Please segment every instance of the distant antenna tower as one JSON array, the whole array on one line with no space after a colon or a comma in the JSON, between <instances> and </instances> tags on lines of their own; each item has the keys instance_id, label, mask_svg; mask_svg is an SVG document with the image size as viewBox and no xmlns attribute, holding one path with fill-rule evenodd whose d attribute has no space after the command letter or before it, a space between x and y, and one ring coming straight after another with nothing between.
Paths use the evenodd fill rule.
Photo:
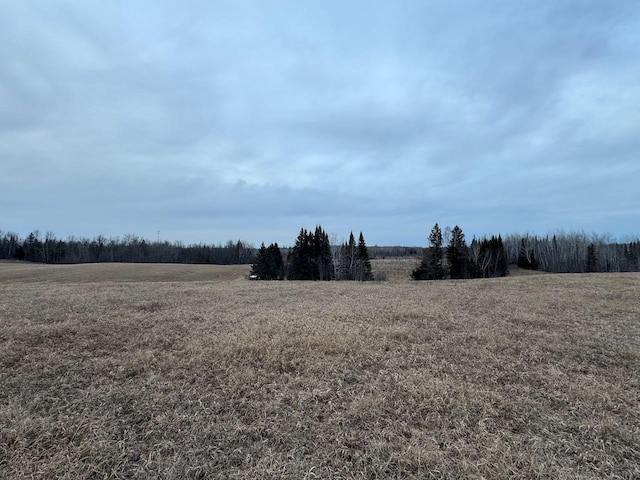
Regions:
<instances>
[{"instance_id":1,"label":"distant antenna tower","mask_svg":"<svg viewBox=\"0 0 640 480\"><path fill-rule=\"evenodd\" d=\"M157 241L159 244L160 240L160 232L158 229L157 234Z\"/></svg>"}]
</instances>

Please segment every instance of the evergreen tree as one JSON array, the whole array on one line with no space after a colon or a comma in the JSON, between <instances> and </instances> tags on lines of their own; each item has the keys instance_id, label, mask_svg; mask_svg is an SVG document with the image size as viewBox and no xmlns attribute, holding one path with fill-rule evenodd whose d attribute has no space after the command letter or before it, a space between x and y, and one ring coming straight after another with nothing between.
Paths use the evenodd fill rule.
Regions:
<instances>
[{"instance_id":1,"label":"evergreen tree","mask_svg":"<svg viewBox=\"0 0 640 480\"><path fill-rule=\"evenodd\" d=\"M331 280L334 276L333 257L332 255L328 236L320 226L317 226L314 233L308 232L304 229L301 230L294 246L290 251L288 259L288 271L287 278L290 280Z\"/></svg>"},{"instance_id":2,"label":"evergreen tree","mask_svg":"<svg viewBox=\"0 0 640 480\"><path fill-rule=\"evenodd\" d=\"M262 243L261 246L255 256L253 264L251 270L251 276L255 276L258 280L268 280L267 276L269 271L268 260L268 256L267 249L264 243Z\"/></svg>"},{"instance_id":3,"label":"evergreen tree","mask_svg":"<svg viewBox=\"0 0 640 480\"><path fill-rule=\"evenodd\" d=\"M449 265L449 272L450 278L454 279L469 278L470 274L469 267L469 254L464 235L460 227L456 225L451 232L450 240L447 249L447 258Z\"/></svg>"},{"instance_id":4,"label":"evergreen tree","mask_svg":"<svg viewBox=\"0 0 640 480\"><path fill-rule=\"evenodd\" d=\"M424 251L422 260L420 264L412 273L413 280L438 280L444 278L443 253L443 246L442 232L437 222L432 229L429 238L429 242L430 246Z\"/></svg>"},{"instance_id":5,"label":"evergreen tree","mask_svg":"<svg viewBox=\"0 0 640 480\"><path fill-rule=\"evenodd\" d=\"M338 278L341 280L354 280L354 269L356 257L356 245L353 233L351 231L348 243L347 241L341 246L339 258L338 273Z\"/></svg>"},{"instance_id":6,"label":"evergreen tree","mask_svg":"<svg viewBox=\"0 0 640 480\"><path fill-rule=\"evenodd\" d=\"M587 248L587 257L586 261L587 265L587 272L591 273L597 271L597 263L596 248L594 243L590 243Z\"/></svg>"},{"instance_id":7,"label":"evergreen tree","mask_svg":"<svg viewBox=\"0 0 640 480\"><path fill-rule=\"evenodd\" d=\"M313 249L312 264L314 267L312 278L314 280L330 280L334 278L333 256L331 250L328 234L319 226L317 226L313 238Z\"/></svg>"},{"instance_id":8,"label":"evergreen tree","mask_svg":"<svg viewBox=\"0 0 640 480\"><path fill-rule=\"evenodd\" d=\"M263 242L260 248L256 254L250 274L260 280L282 280L284 277L284 265L281 252L277 244L271 244L266 248Z\"/></svg>"},{"instance_id":9,"label":"evergreen tree","mask_svg":"<svg viewBox=\"0 0 640 480\"><path fill-rule=\"evenodd\" d=\"M306 229L302 228L296 240L295 244L289 252L288 261L288 271L287 278L290 280L308 280L312 279L312 267L310 263L310 251L311 247L308 233Z\"/></svg>"},{"instance_id":10,"label":"evergreen tree","mask_svg":"<svg viewBox=\"0 0 640 480\"><path fill-rule=\"evenodd\" d=\"M272 243L267 249L271 274L272 278L276 280L284 280L284 264L281 251L277 243Z\"/></svg>"},{"instance_id":11,"label":"evergreen tree","mask_svg":"<svg viewBox=\"0 0 640 480\"><path fill-rule=\"evenodd\" d=\"M353 275L356 280L363 281L368 281L373 279L371 264L367 247L362 232L360 232L358 244L356 251L355 270Z\"/></svg>"},{"instance_id":12,"label":"evergreen tree","mask_svg":"<svg viewBox=\"0 0 640 480\"><path fill-rule=\"evenodd\" d=\"M35 262L43 262L44 260L42 255L43 251L42 247L42 243L40 239L40 234L37 230L34 232L30 233L23 243L23 248L25 255L24 259L28 261Z\"/></svg>"},{"instance_id":13,"label":"evergreen tree","mask_svg":"<svg viewBox=\"0 0 640 480\"><path fill-rule=\"evenodd\" d=\"M25 260L26 254L24 249L23 246L19 245L15 248L14 257L17 260Z\"/></svg>"},{"instance_id":14,"label":"evergreen tree","mask_svg":"<svg viewBox=\"0 0 640 480\"><path fill-rule=\"evenodd\" d=\"M443 255L443 250L442 248L443 244L442 231L436 222L431 232L429 238L431 244L430 267L431 272L433 273L434 279L440 279L444 278Z\"/></svg>"}]
</instances>

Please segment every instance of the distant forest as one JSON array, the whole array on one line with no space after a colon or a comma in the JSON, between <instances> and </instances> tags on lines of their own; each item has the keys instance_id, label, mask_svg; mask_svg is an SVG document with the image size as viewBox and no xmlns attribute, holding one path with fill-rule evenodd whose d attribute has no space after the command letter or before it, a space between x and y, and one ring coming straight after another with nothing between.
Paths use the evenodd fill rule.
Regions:
<instances>
[{"instance_id":1,"label":"distant forest","mask_svg":"<svg viewBox=\"0 0 640 480\"><path fill-rule=\"evenodd\" d=\"M612 241L606 236L588 235L584 233L566 233L560 232L552 236L510 235L503 239L500 235L479 239L473 238L469 245L459 225L453 228L447 227L442 231L436 222L428 238L429 246L423 250L421 262L411 274L415 280L431 279L493 277L508 275L508 265L515 264L521 268L556 273L621 272L640 271L640 239L622 243Z\"/></svg>"},{"instance_id":2,"label":"distant forest","mask_svg":"<svg viewBox=\"0 0 640 480\"><path fill-rule=\"evenodd\" d=\"M545 236L512 234L504 237L474 238L467 244L461 229L445 227L442 231L442 278L451 276L450 263L453 255L465 265L473 264L483 266L481 260L485 261L486 274L479 274L478 269L462 276L490 276L502 274L502 263L515 264L522 268L558 273L607 272L625 272L640 271L640 237L625 242L613 241L611 236L571 232L561 232ZM99 236L91 239L72 237L62 240L49 231L44 236L36 230L23 239L17 233L0 231L0 259L7 259L49 263L85 263L108 262L232 264L253 264L259 249L246 242L229 240L226 244L194 244L186 245L181 242L153 241L134 235L119 237ZM418 268L429 255L433 247L426 236L426 248L414 246L368 246L368 254L371 259L402 257L415 258ZM344 265L345 245L331 245L334 265ZM491 270L487 263L491 257L495 263L499 259L500 266ZM285 259L292 249L279 247ZM458 275L458 266L454 258L454 275ZM354 274L337 271L337 277ZM446 256L450 246L456 247ZM483 257L481 253L494 252ZM498 242L502 245L498 251Z\"/></svg>"},{"instance_id":3,"label":"distant forest","mask_svg":"<svg viewBox=\"0 0 640 480\"><path fill-rule=\"evenodd\" d=\"M253 262L254 248L250 245L239 240L235 242L230 240L225 245L215 245L199 244L185 245L179 242L156 241L152 242L135 235L126 235L122 238L116 237L107 238L102 235L92 239L70 237L66 240L56 238L54 234L48 232L43 238L37 230L22 240L16 233L7 233L0 231L0 259L11 259L49 263L86 263L109 262L151 263L218 264L222 265L235 264L248 264Z\"/></svg>"},{"instance_id":4,"label":"distant forest","mask_svg":"<svg viewBox=\"0 0 640 480\"><path fill-rule=\"evenodd\" d=\"M624 242L613 242L610 237L603 235L560 232L554 235L541 237L533 235L518 236L512 235L505 238L505 246L510 263L516 264L522 268L555 273L618 272L631 272L640 271L640 237Z\"/></svg>"}]
</instances>

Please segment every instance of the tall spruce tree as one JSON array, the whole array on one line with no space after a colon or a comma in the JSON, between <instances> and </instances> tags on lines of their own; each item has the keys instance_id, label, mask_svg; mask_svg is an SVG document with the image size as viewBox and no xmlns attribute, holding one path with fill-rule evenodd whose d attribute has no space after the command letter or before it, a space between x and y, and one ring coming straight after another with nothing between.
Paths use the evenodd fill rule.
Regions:
<instances>
[{"instance_id":1,"label":"tall spruce tree","mask_svg":"<svg viewBox=\"0 0 640 480\"><path fill-rule=\"evenodd\" d=\"M251 275L260 280L282 280L284 277L284 265L281 252L277 244L271 244L266 248L263 242L255 256L251 271Z\"/></svg>"},{"instance_id":2,"label":"tall spruce tree","mask_svg":"<svg viewBox=\"0 0 640 480\"><path fill-rule=\"evenodd\" d=\"M318 225L313 236L313 255L312 264L314 265L313 280L332 280L334 276L333 256L331 250L328 234Z\"/></svg>"},{"instance_id":3,"label":"tall spruce tree","mask_svg":"<svg viewBox=\"0 0 640 480\"><path fill-rule=\"evenodd\" d=\"M413 280L438 280L444 278L443 253L443 243L442 232L437 222L432 229L429 236L429 247L424 250L422 260L418 267L412 273Z\"/></svg>"},{"instance_id":4,"label":"tall spruce tree","mask_svg":"<svg viewBox=\"0 0 640 480\"><path fill-rule=\"evenodd\" d=\"M251 276L259 280L266 279L267 274L268 270L268 258L267 249L264 243L262 243L259 249L254 258L254 262L251 269Z\"/></svg>"},{"instance_id":5,"label":"tall spruce tree","mask_svg":"<svg viewBox=\"0 0 640 480\"><path fill-rule=\"evenodd\" d=\"M443 255L443 241L442 232L438 224L436 222L431 232L429 238L431 245L431 254L429 262L431 272L433 272L434 279L440 279L444 278Z\"/></svg>"},{"instance_id":6,"label":"tall spruce tree","mask_svg":"<svg viewBox=\"0 0 640 480\"><path fill-rule=\"evenodd\" d=\"M449 274L450 278L455 279L469 278L470 274L469 265L469 254L464 234L459 226L456 225L451 232L451 235L446 254L449 265Z\"/></svg>"},{"instance_id":7,"label":"tall spruce tree","mask_svg":"<svg viewBox=\"0 0 640 480\"><path fill-rule=\"evenodd\" d=\"M272 279L277 280L284 280L284 263L281 251L277 243L273 243L268 246L267 251L269 262L270 272Z\"/></svg>"},{"instance_id":8,"label":"tall spruce tree","mask_svg":"<svg viewBox=\"0 0 640 480\"><path fill-rule=\"evenodd\" d=\"M358 244L356 251L356 256L354 278L360 281L368 281L373 279L372 269L367 247L362 232L360 232Z\"/></svg>"},{"instance_id":9,"label":"tall spruce tree","mask_svg":"<svg viewBox=\"0 0 640 480\"><path fill-rule=\"evenodd\" d=\"M309 239L309 235L306 229L302 228L296 240L295 244L290 250L288 258L288 267L287 278L290 280L310 280L312 277L312 267L310 263L310 251L311 247Z\"/></svg>"},{"instance_id":10,"label":"tall spruce tree","mask_svg":"<svg viewBox=\"0 0 640 480\"><path fill-rule=\"evenodd\" d=\"M343 280L354 280L353 271L354 273L354 266L356 258L356 245L353 233L351 231L348 243L347 241L341 246L339 258L338 273L338 279Z\"/></svg>"}]
</instances>

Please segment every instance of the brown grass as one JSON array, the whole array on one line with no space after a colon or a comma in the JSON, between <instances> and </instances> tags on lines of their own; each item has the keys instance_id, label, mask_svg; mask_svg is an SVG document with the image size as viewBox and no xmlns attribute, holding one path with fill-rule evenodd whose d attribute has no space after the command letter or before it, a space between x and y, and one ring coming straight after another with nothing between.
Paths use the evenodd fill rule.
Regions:
<instances>
[{"instance_id":1,"label":"brown grass","mask_svg":"<svg viewBox=\"0 0 640 480\"><path fill-rule=\"evenodd\" d=\"M65 283L122 282L177 282L234 280L247 277L250 271L250 265L230 265L226 266L212 265L156 264L144 263L97 263L58 265L13 261L0 261L0 282L42 282Z\"/></svg>"},{"instance_id":2,"label":"brown grass","mask_svg":"<svg viewBox=\"0 0 640 480\"><path fill-rule=\"evenodd\" d=\"M220 267L208 267L211 281L174 282L114 280L110 265L96 266L88 279L76 272L62 281L42 281L42 271L18 277L0 264L0 477L23 478L639 478L640 474L640 274L536 275L473 281L355 283L251 282L241 279L244 273L214 276ZM171 277L176 266L151 266L155 280L164 268ZM57 267L40 266L49 280Z\"/></svg>"},{"instance_id":3,"label":"brown grass","mask_svg":"<svg viewBox=\"0 0 640 480\"><path fill-rule=\"evenodd\" d=\"M411 271L418 265L420 260L418 258L406 257L399 257L401 258L378 259L372 261L372 270L375 279L381 279L385 281L406 283L411 282Z\"/></svg>"}]
</instances>

